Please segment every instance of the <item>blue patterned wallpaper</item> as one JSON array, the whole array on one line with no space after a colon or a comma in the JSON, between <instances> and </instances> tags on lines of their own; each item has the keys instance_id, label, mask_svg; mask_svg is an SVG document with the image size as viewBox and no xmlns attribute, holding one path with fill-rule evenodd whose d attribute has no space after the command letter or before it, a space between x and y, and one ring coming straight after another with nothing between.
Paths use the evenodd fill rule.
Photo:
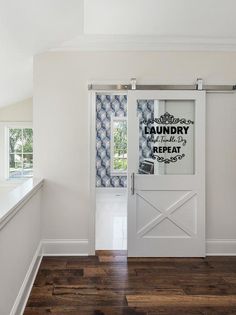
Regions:
<instances>
[{"instance_id":1,"label":"blue patterned wallpaper","mask_svg":"<svg viewBox=\"0 0 236 315\"><path fill-rule=\"evenodd\" d=\"M151 146L151 142L147 141L147 139L149 135L145 134L144 129L140 123L139 130L139 162L143 161L146 158L150 158L151 156L152 151ZM143 120L154 119L154 100L140 100L139 99L137 108L139 120Z\"/></svg>"},{"instance_id":2,"label":"blue patterned wallpaper","mask_svg":"<svg viewBox=\"0 0 236 315\"><path fill-rule=\"evenodd\" d=\"M96 187L127 187L127 176L110 176L110 149L111 127L111 117L127 117L127 95L107 95L97 94L96 97ZM139 100L137 108L138 116L140 120L154 118L154 100ZM140 124L139 135L139 155L140 161L151 156L151 143L147 141L148 134L146 136Z\"/></svg>"},{"instance_id":3,"label":"blue patterned wallpaper","mask_svg":"<svg viewBox=\"0 0 236 315\"><path fill-rule=\"evenodd\" d=\"M127 176L110 176L110 149L111 127L111 117L125 117L127 114L127 95L103 95L97 94L96 97L96 187L127 187Z\"/></svg>"}]
</instances>

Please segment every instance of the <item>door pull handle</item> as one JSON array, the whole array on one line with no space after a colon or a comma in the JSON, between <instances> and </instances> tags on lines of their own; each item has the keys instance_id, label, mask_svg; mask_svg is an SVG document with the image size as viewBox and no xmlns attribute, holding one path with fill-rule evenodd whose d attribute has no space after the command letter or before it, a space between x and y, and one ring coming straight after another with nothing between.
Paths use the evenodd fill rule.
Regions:
<instances>
[{"instance_id":1,"label":"door pull handle","mask_svg":"<svg viewBox=\"0 0 236 315\"><path fill-rule=\"evenodd\" d=\"M135 173L131 173L131 195L134 195L135 189Z\"/></svg>"}]
</instances>

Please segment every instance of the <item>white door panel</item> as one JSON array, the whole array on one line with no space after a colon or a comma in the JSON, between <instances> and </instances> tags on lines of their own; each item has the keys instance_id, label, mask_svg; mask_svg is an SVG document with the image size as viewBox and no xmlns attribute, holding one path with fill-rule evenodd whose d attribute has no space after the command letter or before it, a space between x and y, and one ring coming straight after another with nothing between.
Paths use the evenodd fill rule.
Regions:
<instances>
[{"instance_id":1,"label":"white door panel","mask_svg":"<svg viewBox=\"0 0 236 315\"><path fill-rule=\"evenodd\" d=\"M201 91L130 91L128 95L128 219L128 256L171 257L205 257L205 92ZM140 174L143 163L154 164L154 171L150 174ZM134 182L130 179L133 173Z\"/></svg>"}]
</instances>

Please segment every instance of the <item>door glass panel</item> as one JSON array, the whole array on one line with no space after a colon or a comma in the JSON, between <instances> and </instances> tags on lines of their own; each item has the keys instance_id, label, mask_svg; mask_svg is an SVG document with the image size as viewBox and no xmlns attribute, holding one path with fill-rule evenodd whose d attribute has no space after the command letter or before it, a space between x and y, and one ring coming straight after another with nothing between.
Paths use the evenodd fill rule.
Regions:
<instances>
[{"instance_id":1,"label":"door glass panel","mask_svg":"<svg viewBox=\"0 0 236 315\"><path fill-rule=\"evenodd\" d=\"M195 170L194 161L194 156L195 102L192 100L138 100L137 105L137 112L139 123L139 174L153 174L157 175L174 174L194 174Z\"/></svg>"}]
</instances>

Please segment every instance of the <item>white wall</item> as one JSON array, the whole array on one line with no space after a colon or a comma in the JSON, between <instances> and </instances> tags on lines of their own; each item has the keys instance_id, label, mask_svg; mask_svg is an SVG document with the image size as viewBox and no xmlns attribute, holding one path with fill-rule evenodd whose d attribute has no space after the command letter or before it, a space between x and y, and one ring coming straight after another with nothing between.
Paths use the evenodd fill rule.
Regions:
<instances>
[{"instance_id":1,"label":"white wall","mask_svg":"<svg viewBox=\"0 0 236 315\"><path fill-rule=\"evenodd\" d=\"M145 82L158 84L193 84L197 77L201 77L209 84L232 84L236 82L236 53L190 52L48 52L36 57L34 63L34 115L35 175L46 179L43 200L43 238L58 239L88 239L89 187L89 110L87 84L91 80L122 80L129 82L130 77L136 77L139 83ZM235 207L236 201L235 185L236 181L236 146L235 142L236 128L236 94L208 94L207 99L207 152L207 164L206 168L207 176L207 239L236 239L236 231L235 227L236 217ZM234 249L236 254L236 247L234 242Z\"/></svg>"},{"instance_id":2,"label":"white wall","mask_svg":"<svg viewBox=\"0 0 236 315\"><path fill-rule=\"evenodd\" d=\"M127 250L127 192L126 188L96 188L96 227L95 231L96 235L95 246L96 250ZM106 222L106 228L104 228L104 222Z\"/></svg>"},{"instance_id":3,"label":"white wall","mask_svg":"<svg viewBox=\"0 0 236 315\"><path fill-rule=\"evenodd\" d=\"M34 196L26 203L22 207L17 213L0 231L0 302L0 315L9 315L24 280L27 272L41 240L41 219L40 208L41 190L38 190ZM14 314L20 314L18 308Z\"/></svg>"},{"instance_id":4,"label":"white wall","mask_svg":"<svg viewBox=\"0 0 236 315\"><path fill-rule=\"evenodd\" d=\"M30 98L19 102L3 107L0 108L0 122L18 122L27 121L31 122L32 121L33 111L33 102L32 98Z\"/></svg>"}]
</instances>

